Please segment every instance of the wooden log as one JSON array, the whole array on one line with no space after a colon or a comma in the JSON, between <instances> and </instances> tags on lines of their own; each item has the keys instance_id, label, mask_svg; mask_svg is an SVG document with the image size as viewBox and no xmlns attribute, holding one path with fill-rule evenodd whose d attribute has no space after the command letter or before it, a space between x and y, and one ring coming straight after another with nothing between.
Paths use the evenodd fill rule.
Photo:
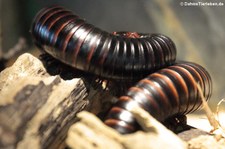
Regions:
<instances>
[{"instance_id":1,"label":"wooden log","mask_svg":"<svg viewBox=\"0 0 225 149\"><path fill-rule=\"evenodd\" d=\"M108 127L92 114L91 113L83 112L78 113L78 117L80 118L80 121L73 125L71 127L68 132L67 142L68 146L74 149L80 149L84 148L89 149L136 149L140 148L143 149L153 149L164 148L183 149L187 148L187 144L179 138L172 132L166 128L159 122L156 120L145 111L139 108L135 108L133 111L134 114L139 123L146 132L141 131L131 134L125 135L121 135L113 129Z\"/></svg>"},{"instance_id":2,"label":"wooden log","mask_svg":"<svg viewBox=\"0 0 225 149\"><path fill-rule=\"evenodd\" d=\"M6 69L0 73L0 148L61 148L64 144L64 140L66 136L68 128L77 120L75 116L76 113L84 109L88 103L87 97L87 90L82 80L78 78L66 81L57 76L50 76L46 71L41 62L36 58L29 54L23 54L11 67Z\"/></svg>"},{"instance_id":3,"label":"wooden log","mask_svg":"<svg viewBox=\"0 0 225 149\"><path fill-rule=\"evenodd\" d=\"M193 138L190 140L188 142L189 149L213 149L211 148L216 149L224 149L225 147L225 140L224 138L216 139L217 138L213 135L202 135L200 136L199 136L195 138Z\"/></svg>"},{"instance_id":4,"label":"wooden log","mask_svg":"<svg viewBox=\"0 0 225 149\"><path fill-rule=\"evenodd\" d=\"M129 135L120 135L114 130L106 126L96 117L88 112L82 112L76 119L76 114L80 111L87 109L97 114L106 106L105 102L109 99L107 94L89 89L88 93L82 79L63 80L58 76L50 76L46 71L41 62L36 58L29 54L24 54L18 58L12 67L6 69L0 73L0 149L5 148L9 149L14 148L32 148L36 149L43 148L65 148L66 144L73 148L88 148L86 149L99 148L128 149L141 148L145 149L154 148L188 148L196 148L200 147L205 148L217 147L219 148L224 146L224 138L219 140L203 132L195 136L196 130L186 131L181 138L188 143L181 141L178 137L168 130L143 110L138 109L134 109L133 113L145 132L140 131ZM67 136L67 144L64 143ZM74 124L79 118L79 122ZM68 132L69 126L71 130ZM210 142L210 145L205 145ZM206 135L202 136L203 133Z\"/></svg>"}]
</instances>

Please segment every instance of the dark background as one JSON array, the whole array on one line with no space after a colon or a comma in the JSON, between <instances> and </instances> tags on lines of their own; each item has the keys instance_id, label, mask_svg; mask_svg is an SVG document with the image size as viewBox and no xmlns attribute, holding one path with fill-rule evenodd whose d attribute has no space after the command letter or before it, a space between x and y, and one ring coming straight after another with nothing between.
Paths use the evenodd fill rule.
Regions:
<instances>
[{"instance_id":1,"label":"dark background","mask_svg":"<svg viewBox=\"0 0 225 149\"><path fill-rule=\"evenodd\" d=\"M210 103L214 108L220 99L225 98L225 51L225 0L211 0L211 2L223 2L224 6L182 6L179 4L186 1L169 0L94 0L30 0L0 0L1 11L0 22L1 39L0 42L0 56L7 52L10 48L14 47L20 38L25 38L28 45L27 51L35 54L38 50L33 46L29 30L33 18L38 11L45 6L58 4L70 9L80 16L96 26L109 32L118 31L133 31L150 33L152 32L156 32L164 34L172 38L176 44L178 53L176 58L179 60L193 61L205 67L211 75L213 80L213 96L211 99ZM198 0L202 2L207 2L202 0ZM189 0L185 2L193 2Z\"/></svg>"}]
</instances>

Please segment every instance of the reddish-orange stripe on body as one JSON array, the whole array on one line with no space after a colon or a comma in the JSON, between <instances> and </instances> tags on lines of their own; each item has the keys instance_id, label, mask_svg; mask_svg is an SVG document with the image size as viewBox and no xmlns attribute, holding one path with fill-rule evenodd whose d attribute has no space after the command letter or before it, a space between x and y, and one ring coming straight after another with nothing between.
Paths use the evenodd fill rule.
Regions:
<instances>
[{"instance_id":1,"label":"reddish-orange stripe on body","mask_svg":"<svg viewBox=\"0 0 225 149\"><path fill-rule=\"evenodd\" d=\"M66 10L60 9L53 12L49 13L48 13L44 20L42 21L41 26L43 26L49 18L57 13L65 11Z\"/></svg>"},{"instance_id":2,"label":"reddish-orange stripe on body","mask_svg":"<svg viewBox=\"0 0 225 149\"><path fill-rule=\"evenodd\" d=\"M56 43L58 36L62 29L72 21L76 19L74 18L72 18L68 20L62 24L58 30L56 30L54 34L52 46L53 45ZM56 22L64 17L68 16L71 14L67 13L65 14L64 14L60 16L53 21L51 23L48 28L49 31L51 28Z\"/></svg>"},{"instance_id":3,"label":"reddish-orange stripe on body","mask_svg":"<svg viewBox=\"0 0 225 149\"><path fill-rule=\"evenodd\" d=\"M60 10L60 8L63 9L62 7L53 7L51 8L46 8L48 9L45 8L38 13L35 19L34 19L36 23L39 22L42 17L46 14L53 9L59 8ZM35 24L34 27L35 28L37 24ZM42 23L42 25L43 25L43 24Z\"/></svg>"},{"instance_id":4,"label":"reddish-orange stripe on body","mask_svg":"<svg viewBox=\"0 0 225 149\"><path fill-rule=\"evenodd\" d=\"M118 113L122 111L123 111L123 110L128 112L128 111L122 108L118 107L113 107L110 111Z\"/></svg>"},{"instance_id":5,"label":"reddish-orange stripe on body","mask_svg":"<svg viewBox=\"0 0 225 149\"><path fill-rule=\"evenodd\" d=\"M161 72L165 72L169 73L176 78L176 79L179 83L179 85L181 85L183 91L185 92L184 95L186 95L186 99L188 100L189 96L188 88L183 78L180 74L173 70L169 69L162 69Z\"/></svg>"},{"instance_id":6,"label":"reddish-orange stripe on body","mask_svg":"<svg viewBox=\"0 0 225 149\"><path fill-rule=\"evenodd\" d=\"M147 98L154 108L154 109L158 111L159 109L159 107L155 100L149 95L141 88L135 87L136 86L129 88L129 91L140 92L144 94ZM143 80L139 81L142 82L142 81Z\"/></svg>"},{"instance_id":7,"label":"reddish-orange stripe on body","mask_svg":"<svg viewBox=\"0 0 225 149\"><path fill-rule=\"evenodd\" d=\"M94 51L96 48L96 47L99 43L101 38L99 38L98 37L98 36L94 38L96 38L99 40L95 43L91 43L92 46L91 46L87 56L87 64L89 64L93 55ZM95 41L94 39L93 41Z\"/></svg>"},{"instance_id":8,"label":"reddish-orange stripe on body","mask_svg":"<svg viewBox=\"0 0 225 149\"><path fill-rule=\"evenodd\" d=\"M124 128L131 130L129 131L134 131L135 129L132 125L128 125L128 124L122 121L114 119L106 119L108 120L104 121L105 124L111 126L118 126L118 125L123 127Z\"/></svg>"},{"instance_id":9,"label":"reddish-orange stripe on body","mask_svg":"<svg viewBox=\"0 0 225 149\"><path fill-rule=\"evenodd\" d=\"M189 71L182 67L178 66L170 66L170 68L176 68L180 70L184 73L185 73L185 75L189 78L187 79L191 82L193 89L194 87L194 94L196 98L197 92L197 84L195 80ZM188 110L190 103L190 101L191 99L188 100L187 110ZM193 106L191 110L188 111L190 111L195 107ZM187 112L186 110L185 112Z\"/></svg>"},{"instance_id":10,"label":"reddish-orange stripe on body","mask_svg":"<svg viewBox=\"0 0 225 149\"><path fill-rule=\"evenodd\" d=\"M67 45L71 38L80 26L84 24L84 22L79 24L78 24L70 30L70 31L67 35L64 41L62 51L65 52Z\"/></svg>"},{"instance_id":11,"label":"reddish-orange stripe on body","mask_svg":"<svg viewBox=\"0 0 225 149\"><path fill-rule=\"evenodd\" d=\"M76 61L77 56L80 50L80 48L84 41L87 36L92 29L93 31L93 27L91 27L86 30L81 32L81 35L78 37L77 41L78 40L76 45L74 49L74 55L73 64L76 65L75 63ZM76 35L76 32L75 33Z\"/></svg>"},{"instance_id":12,"label":"reddish-orange stripe on body","mask_svg":"<svg viewBox=\"0 0 225 149\"><path fill-rule=\"evenodd\" d=\"M103 65L104 62L106 57L107 57L107 54L108 54L109 49L111 45L112 39L111 38L107 39L105 42L103 46L103 49L102 50L103 52L102 56L100 57L99 63L100 65ZM109 43L108 40L110 40ZM106 43L107 45L105 45ZM107 41L107 42L106 41Z\"/></svg>"},{"instance_id":13,"label":"reddish-orange stripe on body","mask_svg":"<svg viewBox=\"0 0 225 149\"><path fill-rule=\"evenodd\" d=\"M161 100L162 98L165 104L170 106L171 108L171 103L170 105L168 97L164 94L166 93L162 92L161 87L159 87L158 83L156 84L157 83L150 80L146 79L144 79L140 81L150 85L151 86L157 90L157 92L160 96L161 98L162 96Z\"/></svg>"},{"instance_id":14,"label":"reddish-orange stripe on body","mask_svg":"<svg viewBox=\"0 0 225 149\"><path fill-rule=\"evenodd\" d=\"M177 72L171 69L167 68L160 70L160 72L166 72L170 74L174 77L175 77L178 82L179 86L181 86L181 88L184 92L183 96L184 94L185 96L186 101L184 102L188 104L189 100L189 93L187 85L184 80L182 76ZM179 111L179 113L182 112L182 113L185 111ZM187 110L187 106L186 108L185 112Z\"/></svg>"},{"instance_id":15,"label":"reddish-orange stripe on body","mask_svg":"<svg viewBox=\"0 0 225 149\"><path fill-rule=\"evenodd\" d=\"M169 88L173 94L174 99L175 97L176 105L179 105L179 96L177 91L172 81L165 75L163 75L158 73L154 73L151 75L149 76L153 76L159 78L160 78L165 81Z\"/></svg>"}]
</instances>

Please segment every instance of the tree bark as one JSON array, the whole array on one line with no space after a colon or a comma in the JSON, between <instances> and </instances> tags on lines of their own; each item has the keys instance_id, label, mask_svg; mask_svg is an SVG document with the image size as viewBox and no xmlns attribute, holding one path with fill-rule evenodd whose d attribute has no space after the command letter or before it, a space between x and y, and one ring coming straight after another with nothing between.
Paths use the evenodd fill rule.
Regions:
<instances>
[{"instance_id":1,"label":"tree bark","mask_svg":"<svg viewBox=\"0 0 225 149\"><path fill-rule=\"evenodd\" d=\"M36 58L29 54L23 54L11 67L6 69L0 73L0 148L57 148L64 147L64 140L66 136L68 128L77 120L75 115L80 111L85 109L88 103L87 96L87 90L81 78L79 78L66 81L61 79L59 76L50 76L46 71L41 62Z\"/></svg>"}]
</instances>

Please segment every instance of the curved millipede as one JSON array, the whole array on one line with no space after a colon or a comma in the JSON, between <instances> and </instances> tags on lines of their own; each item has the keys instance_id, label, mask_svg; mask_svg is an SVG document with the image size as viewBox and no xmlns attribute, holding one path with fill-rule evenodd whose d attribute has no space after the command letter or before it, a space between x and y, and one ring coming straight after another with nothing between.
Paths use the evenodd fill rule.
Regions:
<instances>
[{"instance_id":1,"label":"curved millipede","mask_svg":"<svg viewBox=\"0 0 225 149\"><path fill-rule=\"evenodd\" d=\"M159 69L173 64L176 58L176 49L175 45L171 39L161 34L155 34L129 33L121 32L109 33L98 28L87 22L71 12L61 7L56 6L42 9L36 16L32 25L31 31L36 45L54 57L65 63L83 71L95 74L107 79L130 80L137 80L146 76L146 75Z\"/></svg>"},{"instance_id":2,"label":"curved millipede","mask_svg":"<svg viewBox=\"0 0 225 149\"><path fill-rule=\"evenodd\" d=\"M108 117L105 121L105 124L109 126L114 128L122 134L134 132L138 128L135 120L130 110L135 104L143 108L147 111L153 116L160 121L164 120L175 115L183 115L194 111L198 109L201 105L201 98L198 90L197 89L197 84L199 84L203 92L204 96L207 100L210 98L212 90L212 84L211 79L208 73L204 68L197 64L188 62L184 62L182 63L178 63L174 65L167 68L162 69L156 72L151 74L147 77L138 82L135 86L131 87L127 92L125 96L121 96L118 101L113 108L109 111Z\"/></svg>"},{"instance_id":3,"label":"curved millipede","mask_svg":"<svg viewBox=\"0 0 225 149\"><path fill-rule=\"evenodd\" d=\"M183 115L196 110L201 106L201 101L199 92L197 89L197 83L199 83L207 101L211 97L212 84L211 79L208 73L204 68L197 64L188 62L175 63L176 55L176 49L175 45L171 39L161 34L148 34L133 32L117 32L109 33L98 28L75 15L70 11L58 6L43 8L36 16L32 25L31 31L34 41L38 47L59 60L77 69L94 74L108 80L116 80L129 82L131 80L138 80L149 74L149 76L139 82L128 90L125 96L121 96L115 106L111 109L105 122L105 124L116 129L121 133L130 133L136 131L138 127L137 123L130 111L133 106L137 105L143 108L160 121L164 120L175 115Z\"/></svg>"}]
</instances>

